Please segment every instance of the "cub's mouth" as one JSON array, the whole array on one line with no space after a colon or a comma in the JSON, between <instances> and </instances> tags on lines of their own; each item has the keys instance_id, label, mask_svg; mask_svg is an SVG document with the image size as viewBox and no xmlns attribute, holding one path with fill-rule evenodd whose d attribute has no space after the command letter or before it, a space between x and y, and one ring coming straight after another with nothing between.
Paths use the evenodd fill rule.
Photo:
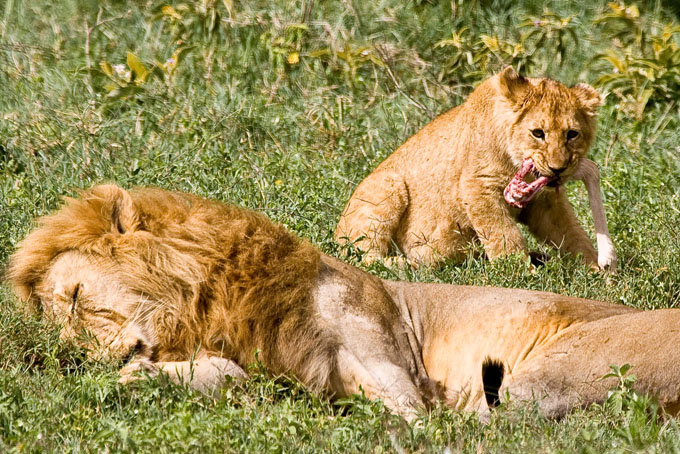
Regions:
<instances>
[{"instance_id":1,"label":"cub's mouth","mask_svg":"<svg viewBox=\"0 0 680 454\"><path fill-rule=\"evenodd\" d=\"M524 208L535 195L547 185L555 187L559 185L559 177L549 177L541 175L535 168L534 161L530 158L524 158L518 171L506 187L504 191L504 198L509 205L519 208ZM528 183L524 180L529 174L533 174L536 178L533 182Z\"/></svg>"}]
</instances>

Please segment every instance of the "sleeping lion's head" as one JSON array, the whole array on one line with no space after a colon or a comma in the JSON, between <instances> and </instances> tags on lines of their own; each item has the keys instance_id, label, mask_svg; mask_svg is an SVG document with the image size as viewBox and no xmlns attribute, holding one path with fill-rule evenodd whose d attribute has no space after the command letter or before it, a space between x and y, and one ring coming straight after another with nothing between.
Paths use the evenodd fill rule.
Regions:
<instances>
[{"instance_id":1,"label":"sleeping lion's head","mask_svg":"<svg viewBox=\"0 0 680 454\"><path fill-rule=\"evenodd\" d=\"M147 237L146 254L141 255L130 250L131 243L138 235L142 223L132 198L127 192L113 185L102 185L85 192L80 199L67 199L66 205L56 213L41 219L39 227L24 239L10 261L8 277L17 295L33 310L60 326L62 339L73 340L87 348L92 356L124 359L139 355L151 358L154 353L155 340L149 327L149 314L146 310L158 305L155 294L145 290L138 280L146 280L137 271L147 268L144 255L155 255L153 241Z\"/></svg>"},{"instance_id":2,"label":"sleeping lion's head","mask_svg":"<svg viewBox=\"0 0 680 454\"><path fill-rule=\"evenodd\" d=\"M283 370L293 369L291 361L305 361L306 350L298 348L299 352L279 352L276 341L300 326L297 322L318 272L320 255L318 250L260 214L229 204L218 203L195 196L151 188L140 188L129 192L115 185L101 185L82 192L79 198L70 199L56 212L40 219L38 227L23 240L10 260L8 275L16 294L32 308L61 327L61 337L86 345L94 356L125 360L132 357L163 361L186 360L199 349L246 363L251 363L257 350L261 359ZM280 322L284 319L291 320L290 326Z\"/></svg>"},{"instance_id":3,"label":"sleeping lion's head","mask_svg":"<svg viewBox=\"0 0 680 454\"><path fill-rule=\"evenodd\" d=\"M61 328L61 338L74 340L87 348L94 357L104 356L114 359L123 360L130 359L134 356L152 358L154 351L154 341L144 322L144 305L139 303L148 297L135 290L128 284L117 263L110 257L82 253L76 250L70 250L58 254L50 264L44 276L34 287L32 298L36 299L45 318L58 324Z\"/></svg>"},{"instance_id":4,"label":"sleeping lion's head","mask_svg":"<svg viewBox=\"0 0 680 454\"><path fill-rule=\"evenodd\" d=\"M518 168L523 158L531 158L538 173L543 176L557 179L567 177L574 173L578 167L581 158L585 156L593 140L595 129L595 117L601 102L600 95L589 85L581 83L571 87L547 78L524 78L509 67L497 75L500 94L505 97L511 107L512 122L509 140L509 151L516 167Z\"/></svg>"}]
</instances>

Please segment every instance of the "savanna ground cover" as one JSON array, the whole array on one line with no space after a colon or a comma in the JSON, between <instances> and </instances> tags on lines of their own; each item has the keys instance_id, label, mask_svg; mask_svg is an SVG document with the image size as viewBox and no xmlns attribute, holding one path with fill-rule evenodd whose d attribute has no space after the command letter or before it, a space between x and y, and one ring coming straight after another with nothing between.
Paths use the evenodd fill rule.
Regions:
<instances>
[{"instance_id":1,"label":"savanna ground cover","mask_svg":"<svg viewBox=\"0 0 680 454\"><path fill-rule=\"evenodd\" d=\"M671 0L632 3L484 0L185 1L5 0L0 5L0 264L4 263L38 216L57 208L60 197L99 182L116 182L126 187L149 185L191 192L260 210L334 256L359 264L357 252L332 243L332 230L351 191L381 160L436 115L461 102L478 82L509 63L532 75L549 75L570 84L586 80L607 96L591 158L600 164L610 228L619 253L619 273L613 276L591 273L574 258L557 256L532 274L517 257L491 263L471 257L462 264L414 271L374 264L367 270L388 279L529 288L605 300L646 309L680 306L680 180L679 92L680 87L679 12ZM614 369L620 383L605 404L578 411L559 422L546 420L530 405L510 405L495 412L488 425L481 425L474 416L437 407L410 426L388 413L381 404L357 397L333 403L309 393L288 377L271 378L255 364L250 381L226 389L218 401L157 379L125 388L117 384L117 365L87 361L79 349L59 342L57 330L23 314L7 283L0 285L0 452L532 452L680 452L680 428L676 419L661 417L653 401L630 390L636 369ZM585 188L576 181L567 187L581 221L592 231Z\"/></svg>"}]
</instances>

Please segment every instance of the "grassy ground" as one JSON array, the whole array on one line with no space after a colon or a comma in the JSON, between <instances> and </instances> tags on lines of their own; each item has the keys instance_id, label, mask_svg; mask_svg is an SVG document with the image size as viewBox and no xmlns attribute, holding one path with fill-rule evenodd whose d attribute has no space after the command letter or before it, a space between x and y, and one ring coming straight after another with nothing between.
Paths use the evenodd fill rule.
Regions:
<instances>
[{"instance_id":1,"label":"grassy ground","mask_svg":"<svg viewBox=\"0 0 680 454\"><path fill-rule=\"evenodd\" d=\"M547 73L568 83L596 80L606 74L629 74L621 87L613 86L600 116L600 132L590 156L600 164L610 226L620 257L620 272L609 280L588 271L571 257L556 258L532 275L514 258L494 262L470 259L461 265L413 271L374 265L368 270L387 278L530 288L610 301L648 309L680 305L680 205L678 109L672 78L653 80L645 73L642 88L666 83L639 109L640 97L624 98L638 74L612 70L589 58L616 44L597 18L611 11L604 2L547 2L550 9L562 18L576 15L568 25L579 40L565 33L561 58L556 33L517 52L482 52L479 37L484 34L519 43L525 17L535 24L546 2L474 1L253 1L197 2L62 0L5 0L0 6L0 264L4 264L18 242L33 225L33 219L58 207L60 197L98 182L113 181L125 186L152 185L195 193L261 210L329 253L355 262L355 256L331 242L331 232L352 189L386 156L433 117L461 101L477 81L509 62L525 66L534 74ZM305 392L295 381L269 378L255 370L251 381L228 390L216 401L158 380L129 388L117 385L116 365L81 362L79 352L57 342L57 333L22 315L6 283L0 287L0 452L74 451L79 452L377 452L583 452L680 451L680 430L674 418L657 418L653 402L627 391L626 380L606 405L579 411L559 423L543 419L531 406L500 409L485 427L474 416L437 408L412 427L387 413L381 404L358 397L334 404ZM678 20L659 3L639 4L641 14L618 40L634 37L636 23L649 32ZM584 186L573 182L568 191L584 225L591 226ZM452 45L436 45L467 25L469 55Z\"/></svg>"}]
</instances>

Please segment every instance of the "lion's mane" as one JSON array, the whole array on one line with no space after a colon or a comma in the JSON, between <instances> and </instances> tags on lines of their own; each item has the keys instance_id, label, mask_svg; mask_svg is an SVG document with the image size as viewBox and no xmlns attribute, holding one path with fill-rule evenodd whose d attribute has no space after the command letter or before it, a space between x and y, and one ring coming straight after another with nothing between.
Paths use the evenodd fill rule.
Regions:
<instances>
[{"instance_id":1,"label":"lion's mane","mask_svg":"<svg viewBox=\"0 0 680 454\"><path fill-rule=\"evenodd\" d=\"M8 273L17 294L35 308L40 304L33 295L34 287L56 257L63 252L73 250L114 260L123 281L141 295L140 305L152 305L141 309L151 321L158 344L159 361L185 358L200 348L233 358L243 366L253 362L257 351L259 360L273 372L282 373L294 371L307 386L318 389L326 387L337 347L335 339L319 327L310 295L319 270L320 254L314 247L257 213L235 206L213 202L194 196L153 189L140 189L127 192L113 185L101 185L84 192L79 199L68 198L62 210L39 220L39 227L26 237L9 265Z\"/></svg>"}]
</instances>

